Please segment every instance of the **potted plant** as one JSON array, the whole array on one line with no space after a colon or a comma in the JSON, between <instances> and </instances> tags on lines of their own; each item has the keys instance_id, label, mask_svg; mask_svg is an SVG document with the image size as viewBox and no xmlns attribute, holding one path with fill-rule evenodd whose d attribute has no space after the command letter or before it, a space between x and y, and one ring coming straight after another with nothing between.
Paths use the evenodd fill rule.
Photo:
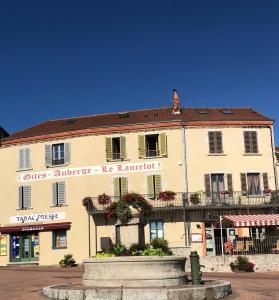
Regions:
<instances>
[{"instance_id":1,"label":"potted plant","mask_svg":"<svg viewBox=\"0 0 279 300\"><path fill-rule=\"evenodd\" d=\"M235 261L230 263L230 267L233 272L254 272L254 264L250 262L248 258L244 256L237 256L237 257Z\"/></svg>"},{"instance_id":2,"label":"potted plant","mask_svg":"<svg viewBox=\"0 0 279 300\"><path fill-rule=\"evenodd\" d=\"M84 198L83 197L82 204L85 208L86 206L86 209L88 209L92 207L93 206L92 199L92 198L88 196Z\"/></svg>"},{"instance_id":3,"label":"potted plant","mask_svg":"<svg viewBox=\"0 0 279 300\"><path fill-rule=\"evenodd\" d=\"M110 218L116 217L122 224L127 224L132 218L134 214L135 216L135 209L137 212L137 214L145 216L149 215L152 209L152 207L149 203L142 195L135 193L132 192L122 196L119 201L111 203L108 207L107 210L107 217Z\"/></svg>"},{"instance_id":4,"label":"potted plant","mask_svg":"<svg viewBox=\"0 0 279 300\"><path fill-rule=\"evenodd\" d=\"M111 202L111 198L110 196L105 194L106 193L102 193L104 194L98 195L97 200L100 205L106 205L110 203Z\"/></svg>"},{"instance_id":5,"label":"potted plant","mask_svg":"<svg viewBox=\"0 0 279 300\"><path fill-rule=\"evenodd\" d=\"M158 199L164 201L171 201L175 199L176 193L172 191L162 191L164 192L160 192L158 195Z\"/></svg>"},{"instance_id":6,"label":"potted plant","mask_svg":"<svg viewBox=\"0 0 279 300\"><path fill-rule=\"evenodd\" d=\"M193 193L190 195L190 201L193 205L197 205L200 204L200 194L197 192Z\"/></svg>"}]
</instances>

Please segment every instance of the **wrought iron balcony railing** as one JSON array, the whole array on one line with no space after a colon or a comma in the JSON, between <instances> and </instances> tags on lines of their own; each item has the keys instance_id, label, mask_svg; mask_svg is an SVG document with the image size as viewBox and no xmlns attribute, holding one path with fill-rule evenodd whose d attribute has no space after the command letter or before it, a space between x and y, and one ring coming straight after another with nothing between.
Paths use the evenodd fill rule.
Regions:
<instances>
[{"instance_id":1,"label":"wrought iron balcony railing","mask_svg":"<svg viewBox=\"0 0 279 300\"><path fill-rule=\"evenodd\" d=\"M271 206L279 206L279 191L273 191L269 193L262 192L256 195L245 194L242 192L236 192L230 193L226 192L216 193L206 193L202 192L194 193L184 193L180 192L176 193L174 199L170 200L165 200L159 199L157 195L156 196L150 195L143 195L150 203L154 209L161 209L182 208L186 209L205 208L218 208L241 207L251 207L260 206L264 207ZM120 197L115 197L111 196L111 202L107 204L100 204L97 197L92 197L92 211L105 211L109 205L111 203L118 201Z\"/></svg>"}]
</instances>

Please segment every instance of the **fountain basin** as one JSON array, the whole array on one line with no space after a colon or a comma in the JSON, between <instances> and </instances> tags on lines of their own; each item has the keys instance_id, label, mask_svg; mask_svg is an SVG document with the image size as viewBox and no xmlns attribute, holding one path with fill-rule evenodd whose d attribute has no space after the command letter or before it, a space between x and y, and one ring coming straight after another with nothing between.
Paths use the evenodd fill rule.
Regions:
<instances>
[{"instance_id":1,"label":"fountain basin","mask_svg":"<svg viewBox=\"0 0 279 300\"><path fill-rule=\"evenodd\" d=\"M86 287L168 287L184 285L188 282L185 270L186 257L170 256L124 256L122 257L96 258L85 259L83 263L84 267L83 284Z\"/></svg>"}]
</instances>

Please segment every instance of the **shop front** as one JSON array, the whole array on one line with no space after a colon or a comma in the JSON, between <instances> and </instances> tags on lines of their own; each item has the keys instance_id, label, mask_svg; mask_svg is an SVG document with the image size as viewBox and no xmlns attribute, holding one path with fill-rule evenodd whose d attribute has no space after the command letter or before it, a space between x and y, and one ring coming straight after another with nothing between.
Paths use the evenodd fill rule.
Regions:
<instances>
[{"instance_id":1,"label":"shop front","mask_svg":"<svg viewBox=\"0 0 279 300\"><path fill-rule=\"evenodd\" d=\"M58 223L46 224L34 225L14 226L0 227L0 237L9 237L9 260L11 263L22 262L34 262L39 261L41 249L40 248L40 236L44 231L48 231L59 232L62 230L70 230L71 222L65 222L63 223Z\"/></svg>"}]
</instances>

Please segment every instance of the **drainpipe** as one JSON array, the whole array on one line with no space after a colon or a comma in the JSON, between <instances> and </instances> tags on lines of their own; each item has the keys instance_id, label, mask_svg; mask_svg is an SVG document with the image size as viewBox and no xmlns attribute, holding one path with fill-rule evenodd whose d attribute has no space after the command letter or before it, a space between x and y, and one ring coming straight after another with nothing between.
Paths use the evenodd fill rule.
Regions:
<instances>
[{"instance_id":1,"label":"drainpipe","mask_svg":"<svg viewBox=\"0 0 279 300\"><path fill-rule=\"evenodd\" d=\"M182 132L183 156L184 174L185 191L187 198L188 196L188 183L187 164L187 160L186 141L186 135L185 128L182 123ZM185 245L185 246L189 246L190 244L189 231L190 233L190 224L186 219L186 207L185 202L183 197L183 209L184 227Z\"/></svg>"},{"instance_id":2,"label":"drainpipe","mask_svg":"<svg viewBox=\"0 0 279 300\"><path fill-rule=\"evenodd\" d=\"M275 152L274 137L273 126L269 126L270 132L271 143L272 149L273 166L274 176L275 181L276 195L276 200L278 200L278 195L277 193L278 189L278 185L277 170L275 158Z\"/></svg>"}]
</instances>

